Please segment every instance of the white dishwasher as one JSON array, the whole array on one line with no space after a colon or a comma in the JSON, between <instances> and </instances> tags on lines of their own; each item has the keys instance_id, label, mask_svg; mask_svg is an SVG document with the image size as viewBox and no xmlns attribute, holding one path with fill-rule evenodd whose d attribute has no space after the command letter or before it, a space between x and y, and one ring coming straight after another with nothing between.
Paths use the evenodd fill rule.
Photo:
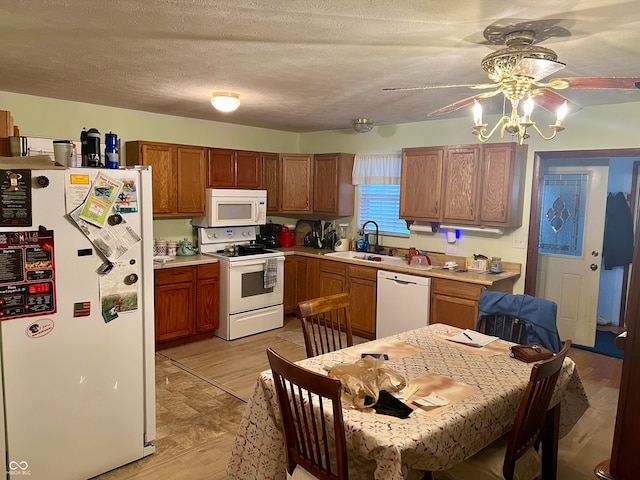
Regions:
<instances>
[{"instance_id":1,"label":"white dishwasher","mask_svg":"<svg viewBox=\"0 0 640 480\"><path fill-rule=\"evenodd\" d=\"M376 338L381 338L429 325L430 293L431 278L379 270L377 276Z\"/></svg>"}]
</instances>

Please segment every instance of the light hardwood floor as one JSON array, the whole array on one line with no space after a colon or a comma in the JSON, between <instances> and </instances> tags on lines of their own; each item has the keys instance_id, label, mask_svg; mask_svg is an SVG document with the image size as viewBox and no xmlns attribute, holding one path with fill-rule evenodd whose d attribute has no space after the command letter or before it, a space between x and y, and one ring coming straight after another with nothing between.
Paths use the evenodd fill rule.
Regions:
<instances>
[{"instance_id":1,"label":"light hardwood floor","mask_svg":"<svg viewBox=\"0 0 640 480\"><path fill-rule=\"evenodd\" d=\"M215 338L161 351L156 354L157 431L156 452L150 456L97 477L101 480L219 480L226 479L226 466L244 407L253 390L257 375L268 367L265 351L268 346L294 361L305 358L305 347L279 337L300 334L299 320L287 318L284 328L229 342ZM558 480L594 480L593 467L610 456L622 361L613 358L571 348L569 355L576 362L591 404L589 409L569 434L559 442Z\"/></svg>"}]
</instances>

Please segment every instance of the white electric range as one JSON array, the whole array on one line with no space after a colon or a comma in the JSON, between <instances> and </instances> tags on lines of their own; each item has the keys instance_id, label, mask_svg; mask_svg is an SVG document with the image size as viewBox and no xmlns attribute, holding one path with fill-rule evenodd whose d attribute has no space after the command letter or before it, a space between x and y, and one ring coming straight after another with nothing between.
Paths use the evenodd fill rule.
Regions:
<instances>
[{"instance_id":1,"label":"white electric range","mask_svg":"<svg viewBox=\"0 0 640 480\"><path fill-rule=\"evenodd\" d=\"M256 234L254 225L253 226L198 228L198 244L202 254L215 256L220 261L220 323L215 335L226 340L232 340L283 326L284 314L283 300L284 296L284 252L266 249L263 245L255 244Z\"/></svg>"}]
</instances>

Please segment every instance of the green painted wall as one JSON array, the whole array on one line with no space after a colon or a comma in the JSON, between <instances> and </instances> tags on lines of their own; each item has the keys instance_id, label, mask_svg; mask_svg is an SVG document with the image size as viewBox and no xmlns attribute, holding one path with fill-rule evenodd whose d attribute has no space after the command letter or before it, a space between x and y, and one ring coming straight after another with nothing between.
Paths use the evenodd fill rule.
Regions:
<instances>
[{"instance_id":1,"label":"green painted wall","mask_svg":"<svg viewBox=\"0 0 640 480\"><path fill-rule=\"evenodd\" d=\"M373 153L400 152L403 147L475 143L476 139L470 134L472 117L460 119L443 119L405 124L378 126L368 133L360 134L348 129L299 134L149 113L10 93L0 91L0 109L11 111L22 135L61 138L78 139L82 127L96 127L103 133L113 130L122 141L146 140L264 151L320 153L324 152ZM506 231L502 236L480 233L464 233L455 246L457 255L469 256L475 253L483 253L488 256L501 256L503 260L525 264L527 250L512 248L513 236L527 240L533 158L535 152L640 147L640 102L626 104L590 107L568 117L563 121L567 129L554 140L547 142L534 135L527 140L528 150L523 227ZM442 233L432 234L413 234L408 238L387 237L382 239L383 244L404 247L412 246L431 251L445 251L446 242ZM188 219L154 221L154 236L179 240L192 234ZM533 117L547 134L545 126L555 121L547 112L536 111ZM522 292L525 287L523 277L515 285L515 292ZM274 222L295 223L295 219L273 217ZM487 123L496 122L498 116L484 118ZM510 141L510 138L500 139L499 134L495 141Z\"/></svg>"}]
</instances>

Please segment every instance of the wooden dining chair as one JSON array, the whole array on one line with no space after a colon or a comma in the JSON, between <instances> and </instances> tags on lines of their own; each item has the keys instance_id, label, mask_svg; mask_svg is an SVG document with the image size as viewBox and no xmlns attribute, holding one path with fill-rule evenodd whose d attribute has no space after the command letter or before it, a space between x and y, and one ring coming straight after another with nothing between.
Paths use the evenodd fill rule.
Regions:
<instances>
[{"instance_id":1,"label":"wooden dining chair","mask_svg":"<svg viewBox=\"0 0 640 480\"><path fill-rule=\"evenodd\" d=\"M541 458L538 451L546 415L566 355L571 345L571 340L567 340L561 351L551 358L533 366L529 382L522 397L511 432L470 458L448 470L441 472L433 472L433 479L438 480L465 480L473 478L475 480L532 480L541 478L542 470Z\"/></svg>"},{"instance_id":2,"label":"wooden dining chair","mask_svg":"<svg viewBox=\"0 0 640 480\"><path fill-rule=\"evenodd\" d=\"M298 303L298 315L301 320L306 349L307 358L337 350L353 345L353 338L349 313L349 296L346 292L303 301Z\"/></svg>"},{"instance_id":3,"label":"wooden dining chair","mask_svg":"<svg viewBox=\"0 0 640 480\"><path fill-rule=\"evenodd\" d=\"M498 337L511 342L521 344L526 336L526 321L517 317L504 314L492 314L481 316L478 321L477 331L489 335Z\"/></svg>"},{"instance_id":4,"label":"wooden dining chair","mask_svg":"<svg viewBox=\"0 0 640 480\"><path fill-rule=\"evenodd\" d=\"M287 457L287 479L303 479L316 478L321 480L348 479L348 469L346 443L341 400L342 385L340 380L308 370L288 361L268 347L267 354L273 375L283 423ZM331 406L331 422L326 421L325 409Z\"/></svg>"}]
</instances>

